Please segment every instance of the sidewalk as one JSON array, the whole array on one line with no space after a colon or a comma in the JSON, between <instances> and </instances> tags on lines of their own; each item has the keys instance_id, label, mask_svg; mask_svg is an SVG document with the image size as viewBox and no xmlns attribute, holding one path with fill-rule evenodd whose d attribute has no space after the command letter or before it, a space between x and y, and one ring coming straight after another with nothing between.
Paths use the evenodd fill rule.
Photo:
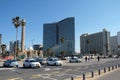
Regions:
<instances>
[{"instance_id":1,"label":"sidewalk","mask_svg":"<svg viewBox=\"0 0 120 80\"><path fill-rule=\"evenodd\" d=\"M120 80L120 68L115 70L114 70L101 75L93 78L94 79L89 79L92 80Z\"/></svg>"}]
</instances>

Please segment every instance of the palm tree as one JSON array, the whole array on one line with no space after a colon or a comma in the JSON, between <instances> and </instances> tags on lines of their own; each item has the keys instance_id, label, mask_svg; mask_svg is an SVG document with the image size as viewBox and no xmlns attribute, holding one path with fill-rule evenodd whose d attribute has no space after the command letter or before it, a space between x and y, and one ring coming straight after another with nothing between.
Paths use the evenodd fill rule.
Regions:
<instances>
[{"instance_id":1,"label":"palm tree","mask_svg":"<svg viewBox=\"0 0 120 80\"><path fill-rule=\"evenodd\" d=\"M49 58L50 54L50 48L48 48L46 52L47 52L47 55Z\"/></svg>"},{"instance_id":2,"label":"palm tree","mask_svg":"<svg viewBox=\"0 0 120 80\"><path fill-rule=\"evenodd\" d=\"M31 57L30 56L30 51L27 51L27 58Z\"/></svg>"},{"instance_id":3,"label":"palm tree","mask_svg":"<svg viewBox=\"0 0 120 80\"><path fill-rule=\"evenodd\" d=\"M119 50L120 49L120 45L118 45Z\"/></svg>"},{"instance_id":4,"label":"palm tree","mask_svg":"<svg viewBox=\"0 0 120 80\"><path fill-rule=\"evenodd\" d=\"M17 17L12 19L13 22L12 22L14 25L16 29L16 43L14 55L14 59L16 59L16 54L18 54L18 48L17 41L18 31L18 27L19 27L21 23L18 16Z\"/></svg>"},{"instance_id":5,"label":"palm tree","mask_svg":"<svg viewBox=\"0 0 120 80\"><path fill-rule=\"evenodd\" d=\"M1 46L2 51L2 55L5 55L6 46L7 45L3 44Z\"/></svg>"},{"instance_id":6,"label":"palm tree","mask_svg":"<svg viewBox=\"0 0 120 80\"><path fill-rule=\"evenodd\" d=\"M60 39L61 43L64 43L64 37L63 37Z\"/></svg>"},{"instance_id":7,"label":"palm tree","mask_svg":"<svg viewBox=\"0 0 120 80\"><path fill-rule=\"evenodd\" d=\"M63 47L62 45L61 57L62 59L65 54L64 49L63 51ZM64 37L63 36L60 40L63 46L64 41Z\"/></svg>"},{"instance_id":8,"label":"palm tree","mask_svg":"<svg viewBox=\"0 0 120 80\"><path fill-rule=\"evenodd\" d=\"M108 55L109 51L108 49L109 45L109 43L107 43L104 45L106 49L106 55Z\"/></svg>"},{"instance_id":9,"label":"palm tree","mask_svg":"<svg viewBox=\"0 0 120 80\"><path fill-rule=\"evenodd\" d=\"M50 55L51 57L55 57L55 53L53 52L51 52Z\"/></svg>"},{"instance_id":10,"label":"palm tree","mask_svg":"<svg viewBox=\"0 0 120 80\"><path fill-rule=\"evenodd\" d=\"M86 39L87 49L87 53L89 53L89 48L90 40L88 39Z\"/></svg>"}]
</instances>

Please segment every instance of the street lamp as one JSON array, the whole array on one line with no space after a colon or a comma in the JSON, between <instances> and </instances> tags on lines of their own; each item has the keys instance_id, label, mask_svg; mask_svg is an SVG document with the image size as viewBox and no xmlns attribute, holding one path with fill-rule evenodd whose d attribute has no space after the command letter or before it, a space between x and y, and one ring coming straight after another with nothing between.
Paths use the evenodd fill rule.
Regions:
<instances>
[{"instance_id":1,"label":"street lamp","mask_svg":"<svg viewBox=\"0 0 120 80\"><path fill-rule=\"evenodd\" d=\"M14 55L14 59L16 59L16 53L18 56L18 47L17 42L18 30L19 25L20 27L21 21L19 20L19 16L16 17L11 20L14 22L12 22L14 25L16 29L16 42Z\"/></svg>"}]
</instances>

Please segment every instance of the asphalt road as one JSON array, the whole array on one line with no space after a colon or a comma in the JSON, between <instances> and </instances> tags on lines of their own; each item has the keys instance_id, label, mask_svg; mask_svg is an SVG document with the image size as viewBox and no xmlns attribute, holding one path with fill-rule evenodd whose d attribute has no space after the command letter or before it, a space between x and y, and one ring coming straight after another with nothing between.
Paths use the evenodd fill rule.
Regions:
<instances>
[{"instance_id":1,"label":"asphalt road","mask_svg":"<svg viewBox=\"0 0 120 80\"><path fill-rule=\"evenodd\" d=\"M19 63L21 64L20 68L6 68L2 67L2 62L0 62L0 80L71 80L71 77L74 76L79 76L83 74L84 73L100 69L106 67L114 65L120 63L120 59L101 59L100 62L97 62L97 60L92 60L89 62L85 62L84 60L80 63L69 63L68 61L64 61L63 60L64 64L63 66L45 66L45 65L38 69L34 69L24 68L22 66L22 62Z\"/></svg>"}]
</instances>

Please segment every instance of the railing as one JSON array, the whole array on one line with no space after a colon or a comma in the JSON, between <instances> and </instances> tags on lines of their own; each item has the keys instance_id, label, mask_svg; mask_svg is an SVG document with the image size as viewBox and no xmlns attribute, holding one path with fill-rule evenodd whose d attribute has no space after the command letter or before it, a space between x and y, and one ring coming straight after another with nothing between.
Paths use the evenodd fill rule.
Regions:
<instances>
[{"instance_id":1,"label":"railing","mask_svg":"<svg viewBox=\"0 0 120 80\"><path fill-rule=\"evenodd\" d=\"M89 72L89 71L85 73L81 73L83 74L79 76L75 76L73 77L72 75L71 80L89 80L90 77L91 79L95 77L96 76L98 76L107 72L109 72L116 69L120 68L120 64L113 64L115 65L106 66L106 67L95 70Z\"/></svg>"}]
</instances>

